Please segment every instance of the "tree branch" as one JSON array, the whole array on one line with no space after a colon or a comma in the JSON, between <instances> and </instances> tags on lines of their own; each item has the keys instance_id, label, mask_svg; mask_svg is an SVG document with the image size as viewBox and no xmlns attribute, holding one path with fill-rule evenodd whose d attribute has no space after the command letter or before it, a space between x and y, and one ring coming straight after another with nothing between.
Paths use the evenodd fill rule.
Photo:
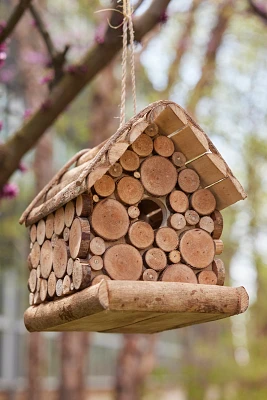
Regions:
<instances>
[{"instance_id":1,"label":"tree branch","mask_svg":"<svg viewBox=\"0 0 267 400\"><path fill-rule=\"evenodd\" d=\"M267 21L267 11L266 7L261 6L253 2L255 1L252 0L248 0L249 5L252 11L259 16L265 21L265 24Z\"/></svg>"},{"instance_id":2,"label":"tree branch","mask_svg":"<svg viewBox=\"0 0 267 400\"><path fill-rule=\"evenodd\" d=\"M10 35L21 18L26 10L29 6L32 0L21 0L15 8L8 20L5 27L4 26L0 32L0 44L6 40Z\"/></svg>"},{"instance_id":3,"label":"tree branch","mask_svg":"<svg viewBox=\"0 0 267 400\"><path fill-rule=\"evenodd\" d=\"M38 140L64 110L93 78L112 60L122 47L121 29L113 29L108 27L103 44L95 44L75 67L70 74L68 72L52 90L46 100L29 121L28 121L4 144L0 146L0 190L13 173L18 167L20 159L35 145ZM162 14L166 9L171 0L153 0L150 6L144 13L133 20L135 33L135 40L140 41L146 33L150 31L159 21ZM111 24L114 25L122 20L122 14L113 12Z\"/></svg>"},{"instance_id":4,"label":"tree branch","mask_svg":"<svg viewBox=\"0 0 267 400\"><path fill-rule=\"evenodd\" d=\"M62 52L58 52L54 45L54 44L48 31L46 28L45 24L42 19L41 16L34 5L30 3L29 10L33 17L36 23L36 26L39 32L43 39L50 57L50 63L54 70L55 75L53 80L49 84L50 89L57 84L62 77L64 73L63 68L66 61L66 55L68 51L70 46L67 44Z\"/></svg>"}]
</instances>

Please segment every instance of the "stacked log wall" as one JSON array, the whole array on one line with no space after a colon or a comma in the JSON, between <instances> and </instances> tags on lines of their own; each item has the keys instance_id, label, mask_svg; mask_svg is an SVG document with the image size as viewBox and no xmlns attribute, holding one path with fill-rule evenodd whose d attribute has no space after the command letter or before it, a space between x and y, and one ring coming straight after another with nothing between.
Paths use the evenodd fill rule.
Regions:
<instances>
[{"instance_id":1,"label":"stacked log wall","mask_svg":"<svg viewBox=\"0 0 267 400\"><path fill-rule=\"evenodd\" d=\"M224 285L225 273L223 262L216 257L224 250L221 239L223 220L215 195L209 187L210 182L202 172L212 161L216 168L211 169L212 179L220 179L218 162L214 162L214 155L206 153L195 160L196 154L207 152L208 146L195 127L168 125L168 115L162 116L158 124L150 123L143 132L110 168L90 189L30 226L31 251L28 260L30 274L28 283L30 305L52 300L68 295L100 282L102 279L180 282ZM200 138L198 148L190 148L187 143L190 135ZM179 130L179 138L175 135L166 136L161 133L161 124L171 132Z\"/></svg>"}]
</instances>

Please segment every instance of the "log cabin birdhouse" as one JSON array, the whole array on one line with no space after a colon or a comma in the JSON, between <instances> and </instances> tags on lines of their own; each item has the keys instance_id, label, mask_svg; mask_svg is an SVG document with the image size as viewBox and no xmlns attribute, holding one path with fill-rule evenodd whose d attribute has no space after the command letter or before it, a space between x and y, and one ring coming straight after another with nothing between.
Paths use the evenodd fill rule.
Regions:
<instances>
[{"instance_id":1,"label":"log cabin birdhouse","mask_svg":"<svg viewBox=\"0 0 267 400\"><path fill-rule=\"evenodd\" d=\"M160 101L150 105L125 124L108 140L96 147L79 153L57 174L23 214L20 221L30 228L31 249L28 260L29 272L28 282L30 307L25 313L25 324L29 331L58 331L71 330L135 333L151 333L218 319L244 312L248 305L248 297L244 288L224 287L225 273L223 262L219 257L223 249L222 235L223 221L221 210L246 197L245 192L215 147L203 131L181 107L171 101Z\"/></svg>"}]
</instances>

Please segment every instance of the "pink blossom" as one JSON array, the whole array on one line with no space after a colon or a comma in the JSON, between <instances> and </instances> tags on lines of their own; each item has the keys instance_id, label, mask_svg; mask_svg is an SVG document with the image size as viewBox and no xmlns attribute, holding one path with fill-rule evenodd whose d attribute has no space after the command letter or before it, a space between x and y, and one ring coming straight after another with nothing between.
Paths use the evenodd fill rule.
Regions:
<instances>
[{"instance_id":1,"label":"pink blossom","mask_svg":"<svg viewBox=\"0 0 267 400\"><path fill-rule=\"evenodd\" d=\"M32 111L30 109L26 109L24 112L23 118L26 119L30 117L32 115Z\"/></svg>"},{"instance_id":2,"label":"pink blossom","mask_svg":"<svg viewBox=\"0 0 267 400\"><path fill-rule=\"evenodd\" d=\"M28 171L28 169L24 163L22 162L21 161L18 168L20 172L24 173Z\"/></svg>"},{"instance_id":3,"label":"pink blossom","mask_svg":"<svg viewBox=\"0 0 267 400\"><path fill-rule=\"evenodd\" d=\"M95 42L99 44L103 44L105 40L106 26L106 24L105 23L101 23L96 29L94 38Z\"/></svg>"},{"instance_id":4,"label":"pink blossom","mask_svg":"<svg viewBox=\"0 0 267 400\"><path fill-rule=\"evenodd\" d=\"M159 23L164 24L168 21L168 16L166 12L164 10L163 14L162 12L159 18Z\"/></svg>"},{"instance_id":5,"label":"pink blossom","mask_svg":"<svg viewBox=\"0 0 267 400\"><path fill-rule=\"evenodd\" d=\"M53 79L53 75L52 73L48 73L48 74L44 76L40 79L40 83L43 84L45 84L51 82Z\"/></svg>"},{"instance_id":6,"label":"pink blossom","mask_svg":"<svg viewBox=\"0 0 267 400\"><path fill-rule=\"evenodd\" d=\"M17 196L19 192L19 190L18 186L14 183L9 183L5 184L1 192L0 193L0 198L4 198L11 199Z\"/></svg>"}]
</instances>

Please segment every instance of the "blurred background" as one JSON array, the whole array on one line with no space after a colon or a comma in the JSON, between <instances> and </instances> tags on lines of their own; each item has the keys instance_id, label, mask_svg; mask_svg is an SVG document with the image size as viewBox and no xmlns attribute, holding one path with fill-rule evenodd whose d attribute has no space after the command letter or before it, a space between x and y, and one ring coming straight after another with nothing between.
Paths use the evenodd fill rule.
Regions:
<instances>
[{"instance_id":1,"label":"blurred background","mask_svg":"<svg viewBox=\"0 0 267 400\"><path fill-rule=\"evenodd\" d=\"M267 400L267 308L266 303L267 281L267 65L267 0L172 0L156 26L135 47L137 99L138 110L159 99L173 100L190 112L212 140L246 190L249 198L223 211L225 226L222 239L225 247L222 257L227 269L227 284L233 286L244 285L250 296L250 308L245 314L224 320L153 335L128 335L88 333L27 333L23 323L23 313L28 304L27 277L28 273L26 260L29 249L28 231L18 224L18 218L34 196L66 161L81 149L95 146L113 134L118 129L121 79L121 53L113 59L66 109L33 149L23 158L17 171L6 185L0 200L0 400L34 400L46 399L71 400L81 399L104 400L112 399L125 400L151 399L170 400ZM0 139L3 144L30 116L40 105L47 95L54 74L49 65L49 56L32 13L27 11L0 52L7 54L0 61ZM67 67L78 60L96 43L101 43L109 11L98 13L94 11L113 7L112 2L101 0L41 0L34 3L57 49L62 50L66 44L71 45L66 57ZM0 0L0 20L7 20L18 0ZM132 1L133 6L138 3L137 15L145 12L151 1ZM127 117L132 117L132 97L129 89L127 100Z\"/></svg>"}]
</instances>

